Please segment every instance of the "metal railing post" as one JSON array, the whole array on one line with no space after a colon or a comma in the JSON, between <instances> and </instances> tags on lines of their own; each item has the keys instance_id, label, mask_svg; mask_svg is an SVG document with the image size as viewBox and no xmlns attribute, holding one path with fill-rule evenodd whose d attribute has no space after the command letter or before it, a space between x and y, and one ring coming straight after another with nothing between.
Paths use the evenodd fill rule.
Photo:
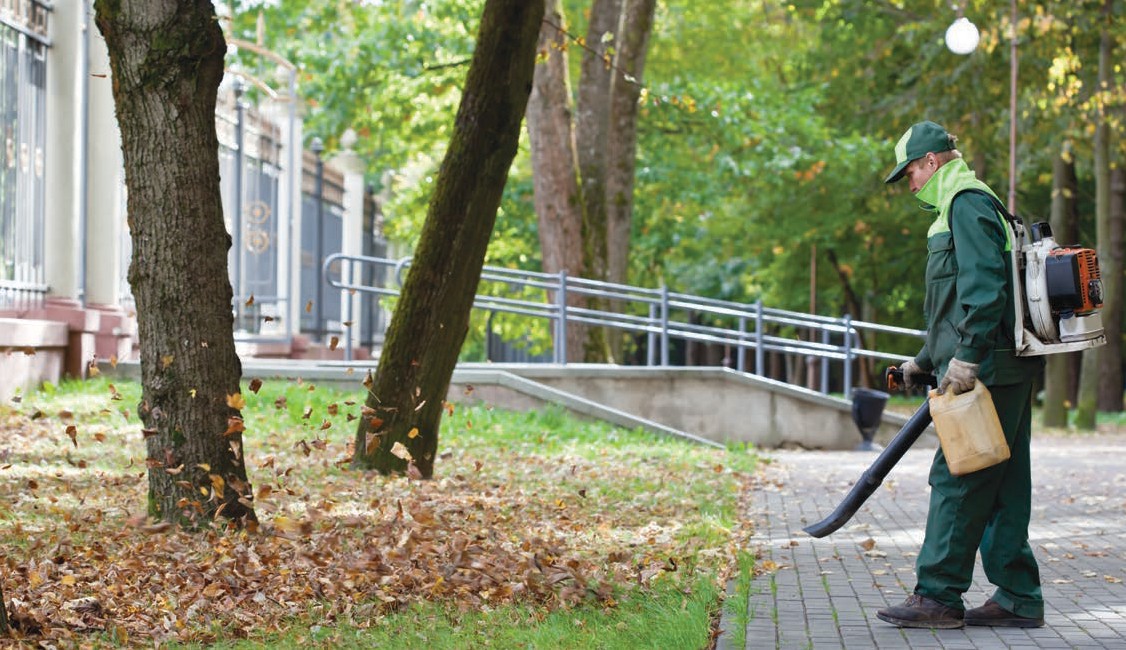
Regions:
<instances>
[{"instance_id":1,"label":"metal railing post","mask_svg":"<svg viewBox=\"0 0 1126 650\"><path fill-rule=\"evenodd\" d=\"M844 352L845 356L844 365L844 386L843 384L844 395L846 399L850 396L852 387L852 374L853 354L851 341L852 337L851 316L847 313L843 319L845 328L844 337Z\"/></svg>"},{"instance_id":2,"label":"metal railing post","mask_svg":"<svg viewBox=\"0 0 1126 650\"><path fill-rule=\"evenodd\" d=\"M567 362L567 273L565 269L559 272L559 290L557 294L559 313L557 324L556 341L557 363L565 365Z\"/></svg>"},{"instance_id":3,"label":"metal railing post","mask_svg":"<svg viewBox=\"0 0 1126 650\"><path fill-rule=\"evenodd\" d=\"M822 357L820 361L821 370L820 387L821 394L829 394L829 382L830 366L828 357ZM830 345L830 332L828 328L822 328L822 343L826 345Z\"/></svg>"},{"instance_id":4,"label":"metal railing post","mask_svg":"<svg viewBox=\"0 0 1126 650\"><path fill-rule=\"evenodd\" d=\"M755 302L756 316L756 324L755 337L756 341L755 358L755 374L760 375L764 375L764 333L763 310L762 300L760 299Z\"/></svg>"},{"instance_id":5,"label":"metal railing post","mask_svg":"<svg viewBox=\"0 0 1126 650\"><path fill-rule=\"evenodd\" d=\"M647 334L647 365L652 366L656 365L657 347L657 338L655 333L650 330ZM649 326L657 321L656 311L657 306L649 302L648 309Z\"/></svg>"},{"instance_id":6,"label":"metal railing post","mask_svg":"<svg viewBox=\"0 0 1126 650\"><path fill-rule=\"evenodd\" d=\"M345 360L349 362L353 360L353 294L345 289L344 294L345 310L344 323L342 327L342 335L346 337L345 348ZM346 266L341 268L348 268L348 282L352 285L355 269L355 261L349 261Z\"/></svg>"},{"instance_id":7,"label":"metal railing post","mask_svg":"<svg viewBox=\"0 0 1126 650\"><path fill-rule=\"evenodd\" d=\"M669 333L668 329L669 319L669 293L667 285L662 284L661 289L661 366L669 366Z\"/></svg>"},{"instance_id":8,"label":"metal railing post","mask_svg":"<svg viewBox=\"0 0 1126 650\"><path fill-rule=\"evenodd\" d=\"M746 317L739 317L739 344L737 347L737 354L736 369L740 372L745 372L745 362L744 357L745 349L742 344L745 338L746 330Z\"/></svg>"}]
</instances>

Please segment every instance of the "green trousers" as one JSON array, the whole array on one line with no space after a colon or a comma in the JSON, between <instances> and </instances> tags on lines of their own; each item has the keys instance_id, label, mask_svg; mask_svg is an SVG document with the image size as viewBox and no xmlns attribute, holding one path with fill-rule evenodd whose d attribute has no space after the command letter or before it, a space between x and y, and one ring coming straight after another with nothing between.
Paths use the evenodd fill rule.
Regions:
<instances>
[{"instance_id":1,"label":"green trousers","mask_svg":"<svg viewBox=\"0 0 1126 650\"><path fill-rule=\"evenodd\" d=\"M998 588L991 598L1004 608L1020 616L1038 618L1043 616L1043 600L1038 566L1027 537L1031 510L1030 437L1031 433L1031 380L1019 384L989 387L1011 454L1010 459L998 465L958 477L951 475L942 449L937 452L930 473L931 495L924 542L917 559L915 592L958 610L964 610L962 595L971 585L976 554L979 548L986 577Z\"/></svg>"}]
</instances>

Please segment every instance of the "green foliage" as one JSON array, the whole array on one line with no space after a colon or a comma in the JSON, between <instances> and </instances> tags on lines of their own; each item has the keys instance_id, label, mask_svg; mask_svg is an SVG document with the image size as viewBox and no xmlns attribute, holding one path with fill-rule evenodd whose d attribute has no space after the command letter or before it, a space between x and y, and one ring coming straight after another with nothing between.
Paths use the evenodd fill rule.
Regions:
<instances>
[{"instance_id":1,"label":"green foliage","mask_svg":"<svg viewBox=\"0 0 1126 650\"><path fill-rule=\"evenodd\" d=\"M725 2L706 10L686 3L663 4L654 41L646 104L642 110L634 268L635 277L661 279L678 290L745 302L760 298L773 307L808 309L811 247L817 246L817 301L820 312L838 315L846 311L840 278L824 257L832 249L844 274L862 296L869 295L878 314L918 313L921 299L896 287L894 276L883 269L906 264L904 244L926 230L924 214L895 203L879 181L891 151L882 134L842 128L823 109L829 87L809 77L803 59L818 30L818 24L795 21L791 12L773 6L741 7L738 12ZM755 47L745 47L746 32L754 29Z\"/></svg>"},{"instance_id":2,"label":"green foliage","mask_svg":"<svg viewBox=\"0 0 1126 650\"><path fill-rule=\"evenodd\" d=\"M938 120L959 136L959 148L1001 196L1008 190L1010 19L1008 3L970 0L961 6L982 32L979 48L967 57L950 53L942 37L956 13L941 0L796 0L790 4L673 0L658 3L642 94L630 282L746 302L762 299L771 306L805 310L810 304L811 256L816 262L816 311L835 316L846 312L845 282L864 304L854 316L911 327L922 326L922 242L930 219L902 187L881 184L893 161L891 146L907 126L921 119ZM321 3L299 0L264 6L266 44L301 64L301 92L308 100L306 134L322 136L331 151L347 126L359 133L358 153L369 163L369 181L391 192L386 208L388 235L410 248L417 238L460 90L481 0L397 1L377 3ZM1051 196L1051 160L1065 139L1074 140L1081 187L1090 188L1092 118L1100 109L1122 107L1123 70L1106 91L1095 92L1102 1L1019 3L1018 211L1030 221L1047 219ZM541 269L526 140L513 164L486 264L530 270ZM499 332L520 337L532 330L532 347L547 343L546 323L526 318L506 318ZM253 40L257 3L235 3L234 32ZM571 36L584 34L589 0L564 2ZM483 358L486 316L474 317L464 357ZM1121 4L1109 23L1113 34L1126 41ZM1092 190L1081 190L1080 213L1091 214ZM1086 239L1093 243L1092 223L1084 221Z\"/></svg>"},{"instance_id":3,"label":"green foliage","mask_svg":"<svg viewBox=\"0 0 1126 650\"><path fill-rule=\"evenodd\" d=\"M339 145L339 136L349 127L360 137L355 150L369 162L373 182L382 182L382 170L404 170L412 164L433 156L448 138L453 125L448 118L458 103L459 91L473 48L473 39L482 4L479 0L446 0L430 4L407 0L375 3L295 1L261 6L265 26L265 45L299 65L300 94L306 104L306 137L321 136L330 152ZM248 41L256 38L257 3L240 3L235 6L232 33Z\"/></svg>"}]
</instances>

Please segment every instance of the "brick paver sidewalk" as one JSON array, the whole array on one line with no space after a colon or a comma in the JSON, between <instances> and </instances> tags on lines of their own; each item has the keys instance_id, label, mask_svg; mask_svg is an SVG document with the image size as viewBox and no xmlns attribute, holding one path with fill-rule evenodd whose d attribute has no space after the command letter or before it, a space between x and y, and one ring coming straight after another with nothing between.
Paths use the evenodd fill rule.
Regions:
<instances>
[{"instance_id":1,"label":"brick paver sidewalk","mask_svg":"<svg viewBox=\"0 0 1126 650\"><path fill-rule=\"evenodd\" d=\"M914 562L922 540L928 498L927 473L934 450L933 438L923 440L894 468L885 483L843 529L819 541L800 529L827 516L876 455L870 452L770 451L764 482L753 503L755 534L751 543L761 566L777 567L753 580L746 636L746 648L1058 648L1126 648L1126 435L1050 436L1033 434L1033 513L1030 536L1040 567L1046 603L1046 627L1030 630L974 627L957 630L901 630L879 620L874 613L884 606L901 602L914 586ZM965 597L967 607L980 606L992 592L978 561L973 585ZM718 648L733 649L732 632L735 616L725 612Z\"/></svg>"}]
</instances>

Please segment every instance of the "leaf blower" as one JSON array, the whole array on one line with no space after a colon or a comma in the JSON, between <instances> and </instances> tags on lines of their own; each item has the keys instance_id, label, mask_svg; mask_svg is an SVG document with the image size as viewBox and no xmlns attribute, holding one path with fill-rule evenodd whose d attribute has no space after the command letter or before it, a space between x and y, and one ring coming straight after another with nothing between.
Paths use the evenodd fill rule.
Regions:
<instances>
[{"instance_id":1,"label":"leaf blower","mask_svg":"<svg viewBox=\"0 0 1126 650\"><path fill-rule=\"evenodd\" d=\"M1004 214L1012 230L1013 244L1011 253L1014 285L1019 288L1020 295L1015 302L1016 315L1014 332L1015 352L1018 356L1034 356L1077 351L1100 346L1106 343L1100 312L1103 302L1103 289L1096 251L1088 248L1062 246L1055 241L1049 223L1037 222L1027 233L1021 221L1010 214L994 199L995 206Z\"/></svg>"},{"instance_id":2,"label":"leaf blower","mask_svg":"<svg viewBox=\"0 0 1126 650\"><path fill-rule=\"evenodd\" d=\"M890 471L930 425L931 419L929 401L925 401L882 451L874 462L861 476L840 504L828 517L817 523L807 526L803 530L813 537L822 538L836 531L851 519L862 505L882 483ZM902 371L893 366L886 370L885 379L889 391L902 390L904 383ZM933 387L937 386L937 378L932 374L911 376L914 383Z\"/></svg>"}]
</instances>

